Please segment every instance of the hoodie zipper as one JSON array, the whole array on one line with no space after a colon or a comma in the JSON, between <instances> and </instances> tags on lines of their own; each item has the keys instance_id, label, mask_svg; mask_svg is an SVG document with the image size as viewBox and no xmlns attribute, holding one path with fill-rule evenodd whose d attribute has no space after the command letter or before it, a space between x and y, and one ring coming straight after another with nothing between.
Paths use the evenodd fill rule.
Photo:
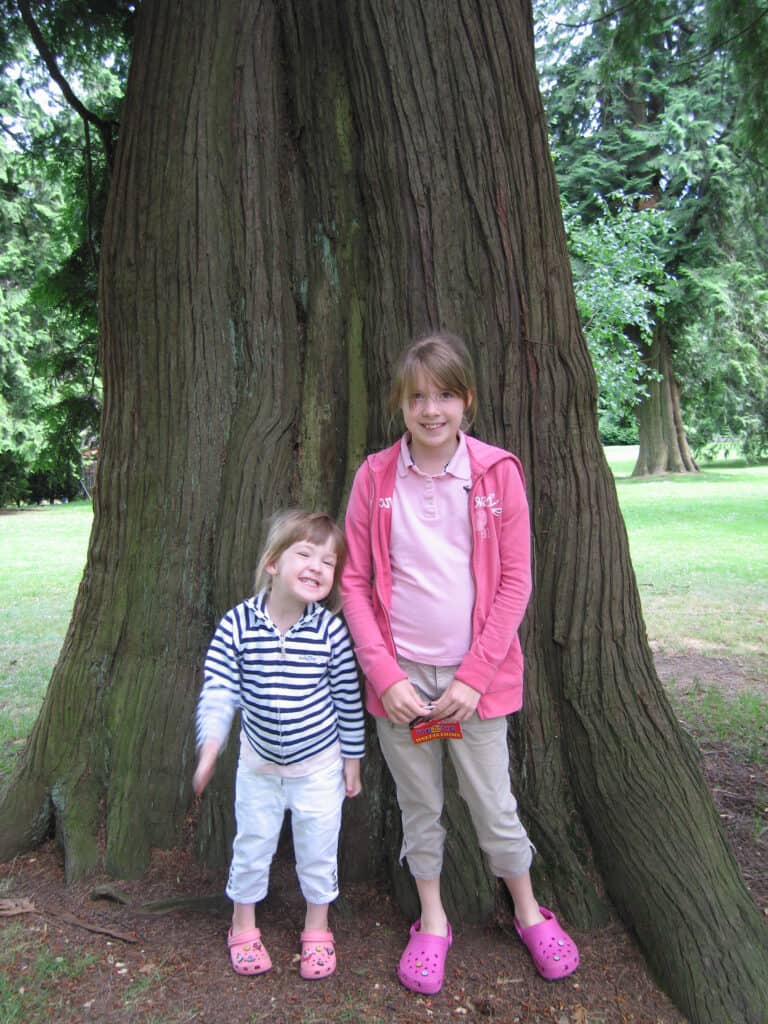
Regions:
<instances>
[{"instance_id":1,"label":"hoodie zipper","mask_svg":"<svg viewBox=\"0 0 768 1024\"><path fill-rule=\"evenodd\" d=\"M373 577L374 589L386 622L392 656L397 657L396 649L389 611L384 601L380 588L379 574L375 570L375 558L373 558L374 567ZM369 471L373 479L372 495L371 504L375 506L376 515L369 515L371 534L375 528L377 532L376 540L381 542L382 529L380 512L378 508L378 494L379 488L376 484L375 474L369 465ZM370 537L372 553L378 549L383 550L383 542L374 547L374 537ZM395 485L393 479L392 492L393 498ZM387 545L387 556L389 559L389 545Z\"/></svg>"}]
</instances>

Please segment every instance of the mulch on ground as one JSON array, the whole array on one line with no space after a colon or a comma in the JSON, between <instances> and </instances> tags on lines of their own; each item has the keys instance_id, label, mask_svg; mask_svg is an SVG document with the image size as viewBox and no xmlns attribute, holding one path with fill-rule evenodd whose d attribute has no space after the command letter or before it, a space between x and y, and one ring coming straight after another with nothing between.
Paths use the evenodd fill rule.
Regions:
<instances>
[{"instance_id":1,"label":"mulch on ground","mask_svg":"<svg viewBox=\"0 0 768 1024\"><path fill-rule=\"evenodd\" d=\"M65 886L59 850L51 843L0 868L0 896L6 901L29 901L36 910L0 919L0 935L20 950L4 982L22 990L38 949L49 963L54 980L46 1002L51 1020L67 1024L176 1024L240 1022L247 1024L332 1024L470 1021L531 1024L684 1024L684 1019L649 976L634 939L618 921L589 934L571 930L581 949L581 966L574 976L553 984L538 977L508 918L501 917L487 926L455 924L444 989L435 997L422 997L401 988L394 971L410 925L386 894L364 885L347 886L331 917L340 963L335 976L309 983L299 977L298 939L304 909L290 862L275 863L270 896L259 909L258 921L274 963L273 971L255 978L236 977L230 969L226 948L228 909L221 895L224 878L205 870L183 852L158 852L148 875L137 883L92 879L86 884ZM768 915L768 770L742 763L724 746L708 745L702 752L709 784L746 881L758 905ZM78 977L56 976L56 965L85 957ZM178 903L149 912L146 905L170 900Z\"/></svg>"}]
</instances>

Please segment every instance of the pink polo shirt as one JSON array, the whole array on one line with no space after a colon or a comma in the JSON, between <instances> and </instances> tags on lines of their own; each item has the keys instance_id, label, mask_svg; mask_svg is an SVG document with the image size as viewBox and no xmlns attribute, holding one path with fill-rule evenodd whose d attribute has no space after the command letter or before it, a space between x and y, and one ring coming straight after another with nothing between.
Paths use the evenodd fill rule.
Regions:
<instances>
[{"instance_id":1,"label":"pink polo shirt","mask_svg":"<svg viewBox=\"0 0 768 1024\"><path fill-rule=\"evenodd\" d=\"M413 462L407 444L407 435L401 441L392 506L390 553L392 576L391 626L398 654L414 661L435 666L456 665L462 661L471 645L471 622L475 591L471 570L472 541L468 502L468 493L471 481L470 460L464 435L460 434L459 446L442 473L436 476L425 475Z\"/></svg>"}]
</instances>

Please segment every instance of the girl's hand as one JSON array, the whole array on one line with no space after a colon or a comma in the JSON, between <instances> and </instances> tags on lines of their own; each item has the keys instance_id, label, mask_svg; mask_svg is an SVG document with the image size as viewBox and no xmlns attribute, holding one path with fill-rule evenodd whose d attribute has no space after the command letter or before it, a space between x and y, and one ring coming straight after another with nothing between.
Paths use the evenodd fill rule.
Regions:
<instances>
[{"instance_id":1,"label":"girl's hand","mask_svg":"<svg viewBox=\"0 0 768 1024\"><path fill-rule=\"evenodd\" d=\"M345 758L343 762L343 771L345 783L345 796L351 798L358 796L362 789L360 768L360 759L350 758Z\"/></svg>"},{"instance_id":2,"label":"girl's hand","mask_svg":"<svg viewBox=\"0 0 768 1024\"><path fill-rule=\"evenodd\" d=\"M432 718L431 713L425 711L425 707L423 699L419 697L409 679L405 678L391 685L381 696L381 700L388 718L396 724L407 724L415 718L427 715Z\"/></svg>"},{"instance_id":3,"label":"girl's hand","mask_svg":"<svg viewBox=\"0 0 768 1024\"><path fill-rule=\"evenodd\" d=\"M481 695L478 691L459 680L454 678L439 699L434 704L433 719L448 719L461 722L469 720L475 711Z\"/></svg>"},{"instance_id":4,"label":"girl's hand","mask_svg":"<svg viewBox=\"0 0 768 1024\"><path fill-rule=\"evenodd\" d=\"M203 743L200 749L197 766L192 781L193 790L196 797L201 795L214 774L220 745L215 741L209 741Z\"/></svg>"}]
</instances>

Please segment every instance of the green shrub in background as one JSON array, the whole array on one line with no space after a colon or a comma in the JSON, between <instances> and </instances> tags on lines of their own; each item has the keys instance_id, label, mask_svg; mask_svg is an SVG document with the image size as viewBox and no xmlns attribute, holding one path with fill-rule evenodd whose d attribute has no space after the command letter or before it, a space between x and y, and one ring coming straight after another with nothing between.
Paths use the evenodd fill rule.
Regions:
<instances>
[{"instance_id":1,"label":"green shrub in background","mask_svg":"<svg viewBox=\"0 0 768 1024\"><path fill-rule=\"evenodd\" d=\"M22 453L9 449L0 452L0 508L12 505L19 506L28 500L29 495L28 472L27 462Z\"/></svg>"},{"instance_id":2,"label":"green shrub in background","mask_svg":"<svg viewBox=\"0 0 768 1024\"><path fill-rule=\"evenodd\" d=\"M604 446L622 446L637 445L639 440L637 422L633 414L613 408L603 408L599 406L599 433L601 441Z\"/></svg>"}]
</instances>

